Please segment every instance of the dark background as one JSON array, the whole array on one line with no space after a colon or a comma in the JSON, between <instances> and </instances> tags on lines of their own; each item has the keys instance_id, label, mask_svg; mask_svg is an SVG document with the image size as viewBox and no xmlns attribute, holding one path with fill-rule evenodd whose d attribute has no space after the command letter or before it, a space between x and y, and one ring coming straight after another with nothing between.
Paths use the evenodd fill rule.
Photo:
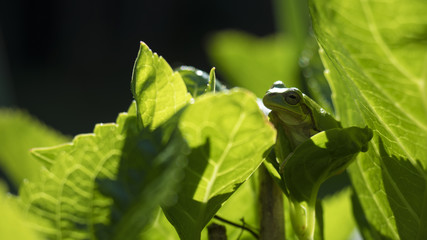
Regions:
<instances>
[{"instance_id":1,"label":"dark background","mask_svg":"<svg viewBox=\"0 0 427 240\"><path fill-rule=\"evenodd\" d=\"M139 41L145 41L152 50L163 56L172 66L191 65L208 72L212 66L206 56L206 42L213 33L230 28L243 30L259 36L269 35L275 31L272 1L238 0L233 1L225 0L210 1L196 0L123 1L51 0L42 1L20 0L9 1L0 0L0 106L16 107L24 109L50 126L68 135L91 132L96 122L114 122L118 113L126 110L132 99L130 84L133 64L139 47Z\"/></svg>"}]
</instances>

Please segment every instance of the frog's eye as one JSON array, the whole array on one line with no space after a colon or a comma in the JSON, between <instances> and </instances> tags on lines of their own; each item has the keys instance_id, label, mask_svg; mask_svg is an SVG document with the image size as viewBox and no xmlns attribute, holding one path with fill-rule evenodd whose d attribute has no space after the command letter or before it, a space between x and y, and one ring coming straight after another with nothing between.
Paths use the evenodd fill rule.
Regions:
<instances>
[{"instance_id":1,"label":"frog's eye","mask_svg":"<svg viewBox=\"0 0 427 240\"><path fill-rule=\"evenodd\" d=\"M301 97L297 92L293 91L289 91L284 94L284 98L287 103L291 105L295 105L299 103L301 99Z\"/></svg>"}]
</instances>

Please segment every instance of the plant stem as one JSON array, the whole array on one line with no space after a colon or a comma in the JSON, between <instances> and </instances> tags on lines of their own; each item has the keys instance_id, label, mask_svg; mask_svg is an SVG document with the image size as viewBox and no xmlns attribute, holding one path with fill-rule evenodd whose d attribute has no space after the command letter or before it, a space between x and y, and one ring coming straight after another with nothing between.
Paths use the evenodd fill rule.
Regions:
<instances>
[{"instance_id":1,"label":"plant stem","mask_svg":"<svg viewBox=\"0 0 427 240\"><path fill-rule=\"evenodd\" d=\"M275 183L273 179L269 174L268 170L262 164L259 169L260 189L259 197L260 203L260 240L285 240L284 217L283 194L279 186Z\"/></svg>"},{"instance_id":2,"label":"plant stem","mask_svg":"<svg viewBox=\"0 0 427 240\"><path fill-rule=\"evenodd\" d=\"M225 219L217 215L215 215L214 218L218 220L231 225L235 227L240 228L247 231L253 236L257 239L259 239L259 237L257 233L248 227L245 226Z\"/></svg>"}]
</instances>

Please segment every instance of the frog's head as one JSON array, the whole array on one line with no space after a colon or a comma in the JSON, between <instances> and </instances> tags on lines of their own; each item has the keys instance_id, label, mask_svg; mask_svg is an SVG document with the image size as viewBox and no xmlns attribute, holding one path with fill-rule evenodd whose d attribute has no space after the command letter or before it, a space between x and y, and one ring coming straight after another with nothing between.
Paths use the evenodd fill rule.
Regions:
<instances>
[{"instance_id":1,"label":"frog's head","mask_svg":"<svg viewBox=\"0 0 427 240\"><path fill-rule=\"evenodd\" d=\"M273 85L267 92L263 98L263 102L266 107L270 109L274 112L278 114L283 121L283 117L289 119L286 122L290 121L295 122L293 121L299 122L305 120L307 116L307 108L304 102L304 95L299 89L295 88L288 88L280 81L276 81Z\"/></svg>"}]
</instances>

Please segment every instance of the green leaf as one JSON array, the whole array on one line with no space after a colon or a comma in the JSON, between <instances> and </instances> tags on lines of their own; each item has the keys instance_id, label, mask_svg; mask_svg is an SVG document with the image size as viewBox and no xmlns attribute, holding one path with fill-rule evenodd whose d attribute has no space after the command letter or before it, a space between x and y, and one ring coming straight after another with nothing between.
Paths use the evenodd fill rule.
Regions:
<instances>
[{"instance_id":1,"label":"green leaf","mask_svg":"<svg viewBox=\"0 0 427 240\"><path fill-rule=\"evenodd\" d=\"M326 112L330 113L334 115L334 110L332 104L331 94L331 90L327 81L324 74L324 68L320 57L319 50L319 46L313 35L307 38L305 47L303 51L299 60L299 64L301 69L301 73L303 77L303 81L305 86L304 92L326 110Z\"/></svg>"},{"instance_id":2,"label":"green leaf","mask_svg":"<svg viewBox=\"0 0 427 240\"><path fill-rule=\"evenodd\" d=\"M317 214L316 209L317 195L320 185L329 178L337 174L342 173L355 158L359 152L366 152L368 144L372 137L372 131L368 128L349 127L349 128L340 128L330 129L319 133L313 136L308 140L299 145L285 160L282 172L283 181L286 188L285 192L289 199L290 203L291 218L296 234L303 239L310 239L313 235L315 228L315 218Z\"/></svg>"},{"instance_id":3,"label":"green leaf","mask_svg":"<svg viewBox=\"0 0 427 240\"><path fill-rule=\"evenodd\" d=\"M180 132L176 129L176 122L174 119L157 128L155 131L151 132L146 129L133 136L128 132L125 143L122 150L122 155L118 169L117 179L113 180L109 179L97 179L100 189L102 193L113 198L114 202L112 209L112 218L110 223L100 229L98 238L103 239L137 239L140 233L148 224L154 211L161 203L166 204L175 196L179 181L182 177L182 169L185 165L188 147Z\"/></svg>"},{"instance_id":4,"label":"green leaf","mask_svg":"<svg viewBox=\"0 0 427 240\"><path fill-rule=\"evenodd\" d=\"M362 151L366 152L368 143L372 137L372 131L368 128L349 127L349 128L340 128L330 129L319 133L313 136L308 140L299 145L287 158L283 167L283 180L287 189L287 195L298 201L307 201L315 200L321 183L331 177L344 171L349 164L353 161L358 153Z\"/></svg>"},{"instance_id":5,"label":"green leaf","mask_svg":"<svg viewBox=\"0 0 427 240\"><path fill-rule=\"evenodd\" d=\"M52 129L46 126L30 115L20 110L4 109L0 109L0 166L6 174L12 180L16 187L18 187L24 178L33 179L39 174L42 164L34 159L30 154L30 149L37 147L46 147L56 145L68 141L69 139Z\"/></svg>"},{"instance_id":6,"label":"green leaf","mask_svg":"<svg viewBox=\"0 0 427 240\"><path fill-rule=\"evenodd\" d=\"M324 232L326 240L335 240L350 239L351 234L355 231L356 227L354 219L352 213L351 196L352 192L350 188L347 188L339 192L322 200L324 223Z\"/></svg>"},{"instance_id":7,"label":"green leaf","mask_svg":"<svg viewBox=\"0 0 427 240\"><path fill-rule=\"evenodd\" d=\"M44 166L44 167L49 168L53 165L56 160L60 158L61 157L57 157L64 152L66 152L73 148L72 144L68 143L65 143L54 147L34 148L30 151L33 157L37 158Z\"/></svg>"},{"instance_id":8,"label":"green leaf","mask_svg":"<svg viewBox=\"0 0 427 240\"><path fill-rule=\"evenodd\" d=\"M42 239L37 233L28 227L29 218L27 217L19 207L15 204L16 202L6 194L6 189L1 181L0 183L0 211L2 215L0 219L0 239L5 240L19 239L22 240L31 240Z\"/></svg>"},{"instance_id":9,"label":"green leaf","mask_svg":"<svg viewBox=\"0 0 427 240\"><path fill-rule=\"evenodd\" d=\"M158 213L155 218L151 223L148 228L143 231L140 236L140 239L143 240L147 239L152 240L174 240L179 239L179 237L175 229L170 223L165 216L162 210L159 207Z\"/></svg>"},{"instance_id":10,"label":"green leaf","mask_svg":"<svg viewBox=\"0 0 427 240\"><path fill-rule=\"evenodd\" d=\"M52 147L52 155L47 150L43 150L46 157L53 157L51 167L41 172L40 180L27 182L20 188L20 196L23 207L31 215L37 215L43 218L43 221L34 222L34 228L49 238L95 239L97 225L108 224L112 200L100 193L96 183L97 178L107 178L112 179L116 178L118 165L123 154L122 150L125 144L126 134L133 127L129 123L132 119L136 127L136 115L121 114L118 118L118 124L98 124L95 128L93 134L77 135L68 149L61 151L56 151L63 146Z\"/></svg>"},{"instance_id":11,"label":"green leaf","mask_svg":"<svg viewBox=\"0 0 427 240\"><path fill-rule=\"evenodd\" d=\"M187 92L186 86L179 73L173 71L166 61L155 53L153 53L145 43L141 42L139 52L134 66L132 80L131 84L132 88L132 92L136 101L137 109L137 115L141 122L144 128L154 129L169 118L190 100L191 96Z\"/></svg>"},{"instance_id":12,"label":"green leaf","mask_svg":"<svg viewBox=\"0 0 427 240\"><path fill-rule=\"evenodd\" d=\"M196 102L185 109L179 122L179 127L192 150L182 183L182 188L178 195L177 204L163 207L166 216L176 229L182 239L199 239L202 230L223 204L237 189L242 183L246 181L262 162L264 151L274 143L275 137L275 131L257 106L255 96L239 89L234 91L215 94L206 94L196 100Z\"/></svg>"},{"instance_id":13,"label":"green leaf","mask_svg":"<svg viewBox=\"0 0 427 240\"><path fill-rule=\"evenodd\" d=\"M355 220L356 220L358 228L358 231L365 240L381 239L383 238L379 232L375 230L374 226L371 224L369 224L363 212L363 210L358 199L356 193L355 195L354 190L352 196L353 215Z\"/></svg>"},{"instance_id":14,"label":"green leaf","mask_svg":"<svg viewBox=\"0 0 427 240\"><path fill-rule=\"evenodd\" d=\"M426 60L427 46L426 42L427 30L427 2L412 0L403 2L393 1L337 1L313 0L311 4L311 13L316 34L320 45L324 52L322 57L327 73L327 77L333 92L333 101L338 115L344 126L356 125L361 126L367 125L373 129L375 136L368 153L363 155L350 168L350 176L368 221L383 238L427 239L427 172L427 105Z\"/></svg>"},{"instance_id":15,"label":"green leaf","mask_svg":"<svg viewBox=\"0 0 427 240\"><path fill-rule=\"evenodd\" d=\"M207 73L201 70L188 66L182 66L177 69L177 71L181 76L185 83L188 91L194 99L198 96L202 95L210 91L210 86L211 76ZM216 79L215 83L215 91L223 91L227 88ZM214 67L211 71L211 73L214 72Z\"/></svg>"},{"instance_id":16,"label":"green leaf","mask_svg":"<svg viewBox=\"0 0 427 240\"><path fill-rule=\"evenodd\" d=\"M45 157L55 157L50 168L43 172L39 181L26 182L21 189L20 195L23 206L29 213L41 216L44 221L35 222L36 229L47 237L58 238L89 239L136 239L141 231L149 222L153 213L160 203L167 201L174 193L183 164L183 157L186 153L186 145L179 133L167 128L159 128L152 132L145 129L141 133L137 128L137 120L136 113L121 113L117 120L117 124L97 124L93 134L78 135L66 150L61 146L51 148L51 155L47 149L42 149ZM173 129L174 124L167 125ZM56 148L63 149L58 152Z\"/></svg>"},{"instance_id":17,"label":"green leaf","mask_svg":"<svg viewBox=\"0 0 427 240\"><path fill-rule=\"evenodd\" d=\"M132 84L132 89L136 100L127 113L120 114L115 124L99 124L95 127L94 134L77 135L72 143L51 148L34 150L34 155L48 163L49 169L45 169L39 181L29 182L22 187L20 194L22 203L29 213L42 216L44 220L34 224L38 230L50 238L95 239L137 239L141 231L146 227L159 204L167 202L174 194L178 181L188 147L177 128L175 119L165 122L188 101L190 96L187 92L183 81L178 73L173 73L166 61L151 52L145 44L141 43L141 48L135 66Z\"/></svg>"},{"instance_id":18,"label":"green leaf","mask_svg":"<svg viewBox=\"0 0 427 240\"><path fill-rule=\"evenodd\" d=\"M235 193L228 199L217 213L217 215L225 219L249 228L257 233L259 232L259 219L258 212L259 208L258 182L259 184L257 170L246 182L239 187ZM218 220L213 219L214 222L225 226L228 239L254 240L254 236L249 232L238 227L230 225Z\"/></svg>"},{"instance_id":19,"label":"green leaf","mask_svg":"<svg viewBox=\"0 0 427 240\"><path fill-rule=\"evenodd\" d=\"M210 57L220 73L224 74L229 82L234 85L246 88L254 92L258 97L262 98L267 90L271 87L272 83L278 80L286 81L290 87L296 87L301 88L298 80L299 78L298 58L301 50L293 39L284 37L283 35L276 35L263 38L258 38L242 32L234 31L224 31L213 36L209 43L208 52Z\"/></svg>"},{"instance_id":20,"label":"green leaf","mask_svg":"<svg viewBox=\"0 0 427 240\"><path fill-rule=\"evenodd\" d=\"M216 81L215 68L212 68L209 75L209 84L207 90L209 92L213 92L214 94L216 90L215 85L216 87Z\"/></svg>"},{"instance_id":21,"label":"green leaf","mask_svg":"<svg viewBox=\"0 0 427 240\"><path fill-rule=\"evenodd\" d=\"M188 66L182 66L176 70L181 76L186 85L188 91L192 96L194 98L198 96L203 95L206 91L208 87L209 83L209 75L205 72L196 68Z\"/></svg>"}]
</instances>

